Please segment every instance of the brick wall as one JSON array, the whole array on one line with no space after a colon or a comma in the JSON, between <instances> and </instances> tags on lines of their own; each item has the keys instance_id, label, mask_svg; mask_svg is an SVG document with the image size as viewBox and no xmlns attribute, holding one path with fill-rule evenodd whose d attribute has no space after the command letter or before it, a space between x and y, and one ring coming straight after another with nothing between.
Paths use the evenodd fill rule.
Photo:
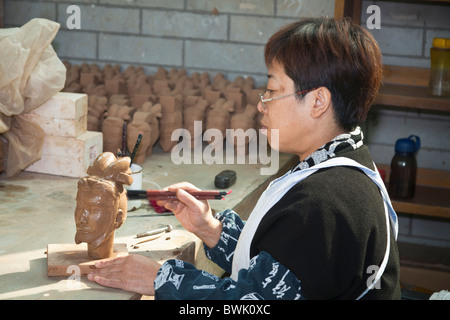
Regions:
<instances>
[{"instance_id":1,"label":"brick wall","mask_svg":"<svg viewBox=\"0 0 450 320\"><path fill-rule=\"evenodd\" d=\"M405 3L381 1L372 1L364 0L362 3L361 23L365 22L369 16L364 9L373 4L379 6L381 13L381 28L369 30L374 36L378 42L383 53L383 60L386 65L411 66L429 68L430 64L430 48L434 37L450 37L450 4L445 4L441 3L435 4L413 3Z\"/></svg>"},{"instance_id":2,"label":"brick wall","mask_svg":"<svg viewBox=\"0 0 450 320\"><path fill-rule=\"evenodd\" d=\"M221 71L230 80L239 75L253 76L257 85L265 85L266 71L263 59L263 46L270 35L280 27L300 17L334 16L334 0L328 0L93 0L47 1L25 0L4 0L4 27L21 26L32 18L40 17L60 22L61 28L54 42L57 52L61 59L76 63L120 64L124 68L131 64L143 66L147 72L154 73L161 66L167 68L185 68L188 72L207 71L212 75ZM364 0L362 4L361 24L365 26L368 16L365 9L372 4L379 5L381 12L381 30L370 30L380 44L385 64L406 66L429 67L429 50L433 36L450 37L450 5L414 4L402 2L370 1ZM422 138L422 148L418 155L418 166L450 171L450 116L414 110L391 110L387 108L375 108L365 125L366 142L369 146L376 162L389 164L394 154L394 144L396 139L415 134ZM450 242L450 226L448 222L404 216L400 220L400 236L402 240L449 247ZM75 4L81 8L81 30L69 30L66 23L68 18L67 7Z\"/></svg>"},{"instance_id":3,"label":"brick wall","mask_svg":"<svg viewBox=\"0 0 450 320\"><path fill-rule=\"evenodd\" d=\"M54 42L58 54L62 60L103 64L110 63L126 66L130 64L140 64L147 72L154 72L160 66L167 68L185 68L188 72L199 71L206 71L211 73L222 72L231 80L238 75L252 75L260 86L265 84L265 65L263 59L263 47L270 35L283 25L295 20L296 17L309 17L323 15L334 16L334 1L326 0L307 1L285 0L249 0L245 1L231 0L224 1L212 0L86 0L57 1L5 0L5 26L20 26L33 17L42 17L61 23L61 28ZM67 29L67 20L71 14L66 12L67 7L74 4L80 7L81 13L81 30Z\"/></svg>"}]
</instances>

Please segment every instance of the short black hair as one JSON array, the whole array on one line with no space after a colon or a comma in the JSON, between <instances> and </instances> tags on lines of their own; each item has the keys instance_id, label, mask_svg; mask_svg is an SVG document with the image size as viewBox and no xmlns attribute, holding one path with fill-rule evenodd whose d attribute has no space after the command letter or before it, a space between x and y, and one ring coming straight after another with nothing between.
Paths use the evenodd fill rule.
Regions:
<instances>
[{"instance_id":1,"label":"short black hair","mask_svg":"<svg viewBox=\"0 0 450 320\"><path fill-rule=\"evenodd\" d=\"M371 34L366 30L345 18L341 19L327 18L326 17L306 19L287 25L271 36L266 45L264 55L266 64L268 67L275 61L284 66L285 73L293 80L298 91L324 86L331 92L335 117L339 126L346 131L351 131L366 119L368 111L373 104L379 89L382 77L382 55L377 43Z\"/></svg>"}]
</instances>

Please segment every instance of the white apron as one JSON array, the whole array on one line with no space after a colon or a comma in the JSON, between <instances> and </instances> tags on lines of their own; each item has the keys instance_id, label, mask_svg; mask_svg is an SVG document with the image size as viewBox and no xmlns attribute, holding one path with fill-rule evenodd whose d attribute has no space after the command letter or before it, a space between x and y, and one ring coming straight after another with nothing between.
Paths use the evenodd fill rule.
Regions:
<instances>
[{"instance_id":1,"label":"white apron","mask_svg":"<svg viewBox=\"0 0 450 320\"><path fill-rule=\"evenodd\" d=\"M372 283L358 298L359 299L372 289L382 276L389 258L390 248L390 223L393 230L395 239L397 239L398 229L398 223L397 216L393 208L387 191L379 173L368 168L351 159L344 157L336 157L315 165L313 167L300 170L293 173L287 173L271 182L267 188L262 194L245 224L238 241L234 254L231 278L237 282L239 269L248 269L250 260L250 247L255 233L261 221L267 212L296 184L315 172L320 169L339 166L349 166L361 169L379 188L384 201L387 235L385 255L376 275Z\"/></svg>"}]
</instances>

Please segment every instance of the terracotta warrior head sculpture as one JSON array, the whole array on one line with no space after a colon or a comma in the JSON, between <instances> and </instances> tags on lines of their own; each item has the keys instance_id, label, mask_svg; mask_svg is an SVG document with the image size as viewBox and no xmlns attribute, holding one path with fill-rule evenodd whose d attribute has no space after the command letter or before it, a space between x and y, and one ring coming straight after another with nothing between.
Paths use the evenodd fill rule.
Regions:
<instances>
[{"instance_id":1,"label":"terracotta warrior head sculpture","mask_svg":"<svg viewBox=\"0 0 450 320\"><path fill-rule=\"evenodd\" d=\"M88 175L80 179L78 183L77 205L75 212L76 231L75 242L78 244L85 241L88 245L88 254L91 258L98 259L111 257L113 255L114 237L115 229L119 228L125 220L127 215L127 196L123 184L130 185L133 181L130 168L130 157L117 158L110 152L101 153L87 171Z\"/></svg>"}]
</instances>

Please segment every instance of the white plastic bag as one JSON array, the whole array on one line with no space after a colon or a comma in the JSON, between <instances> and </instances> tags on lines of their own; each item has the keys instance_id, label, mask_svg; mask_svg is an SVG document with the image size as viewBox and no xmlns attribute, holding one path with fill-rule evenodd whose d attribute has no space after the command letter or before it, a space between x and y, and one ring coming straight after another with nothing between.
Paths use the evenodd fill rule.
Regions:
<instances>
[{"instance_id":1,"label":"white plastic bag","mask_svg":"<svg viewBox=\"0 0 450 320\"><path fill-rule=\"evenodd\" d=\"M44 134L38 124L34 124L20 116L40 106L64 88L66 73L65 65L60 61L52 47L51 44L60 27L58 23L45 19L35 18L20 28L0 29L0 132L8 141L8 148L6 164L7 176L11 176L27 167L34 162L40 159Z\"/></svg>"}]
</instances>

